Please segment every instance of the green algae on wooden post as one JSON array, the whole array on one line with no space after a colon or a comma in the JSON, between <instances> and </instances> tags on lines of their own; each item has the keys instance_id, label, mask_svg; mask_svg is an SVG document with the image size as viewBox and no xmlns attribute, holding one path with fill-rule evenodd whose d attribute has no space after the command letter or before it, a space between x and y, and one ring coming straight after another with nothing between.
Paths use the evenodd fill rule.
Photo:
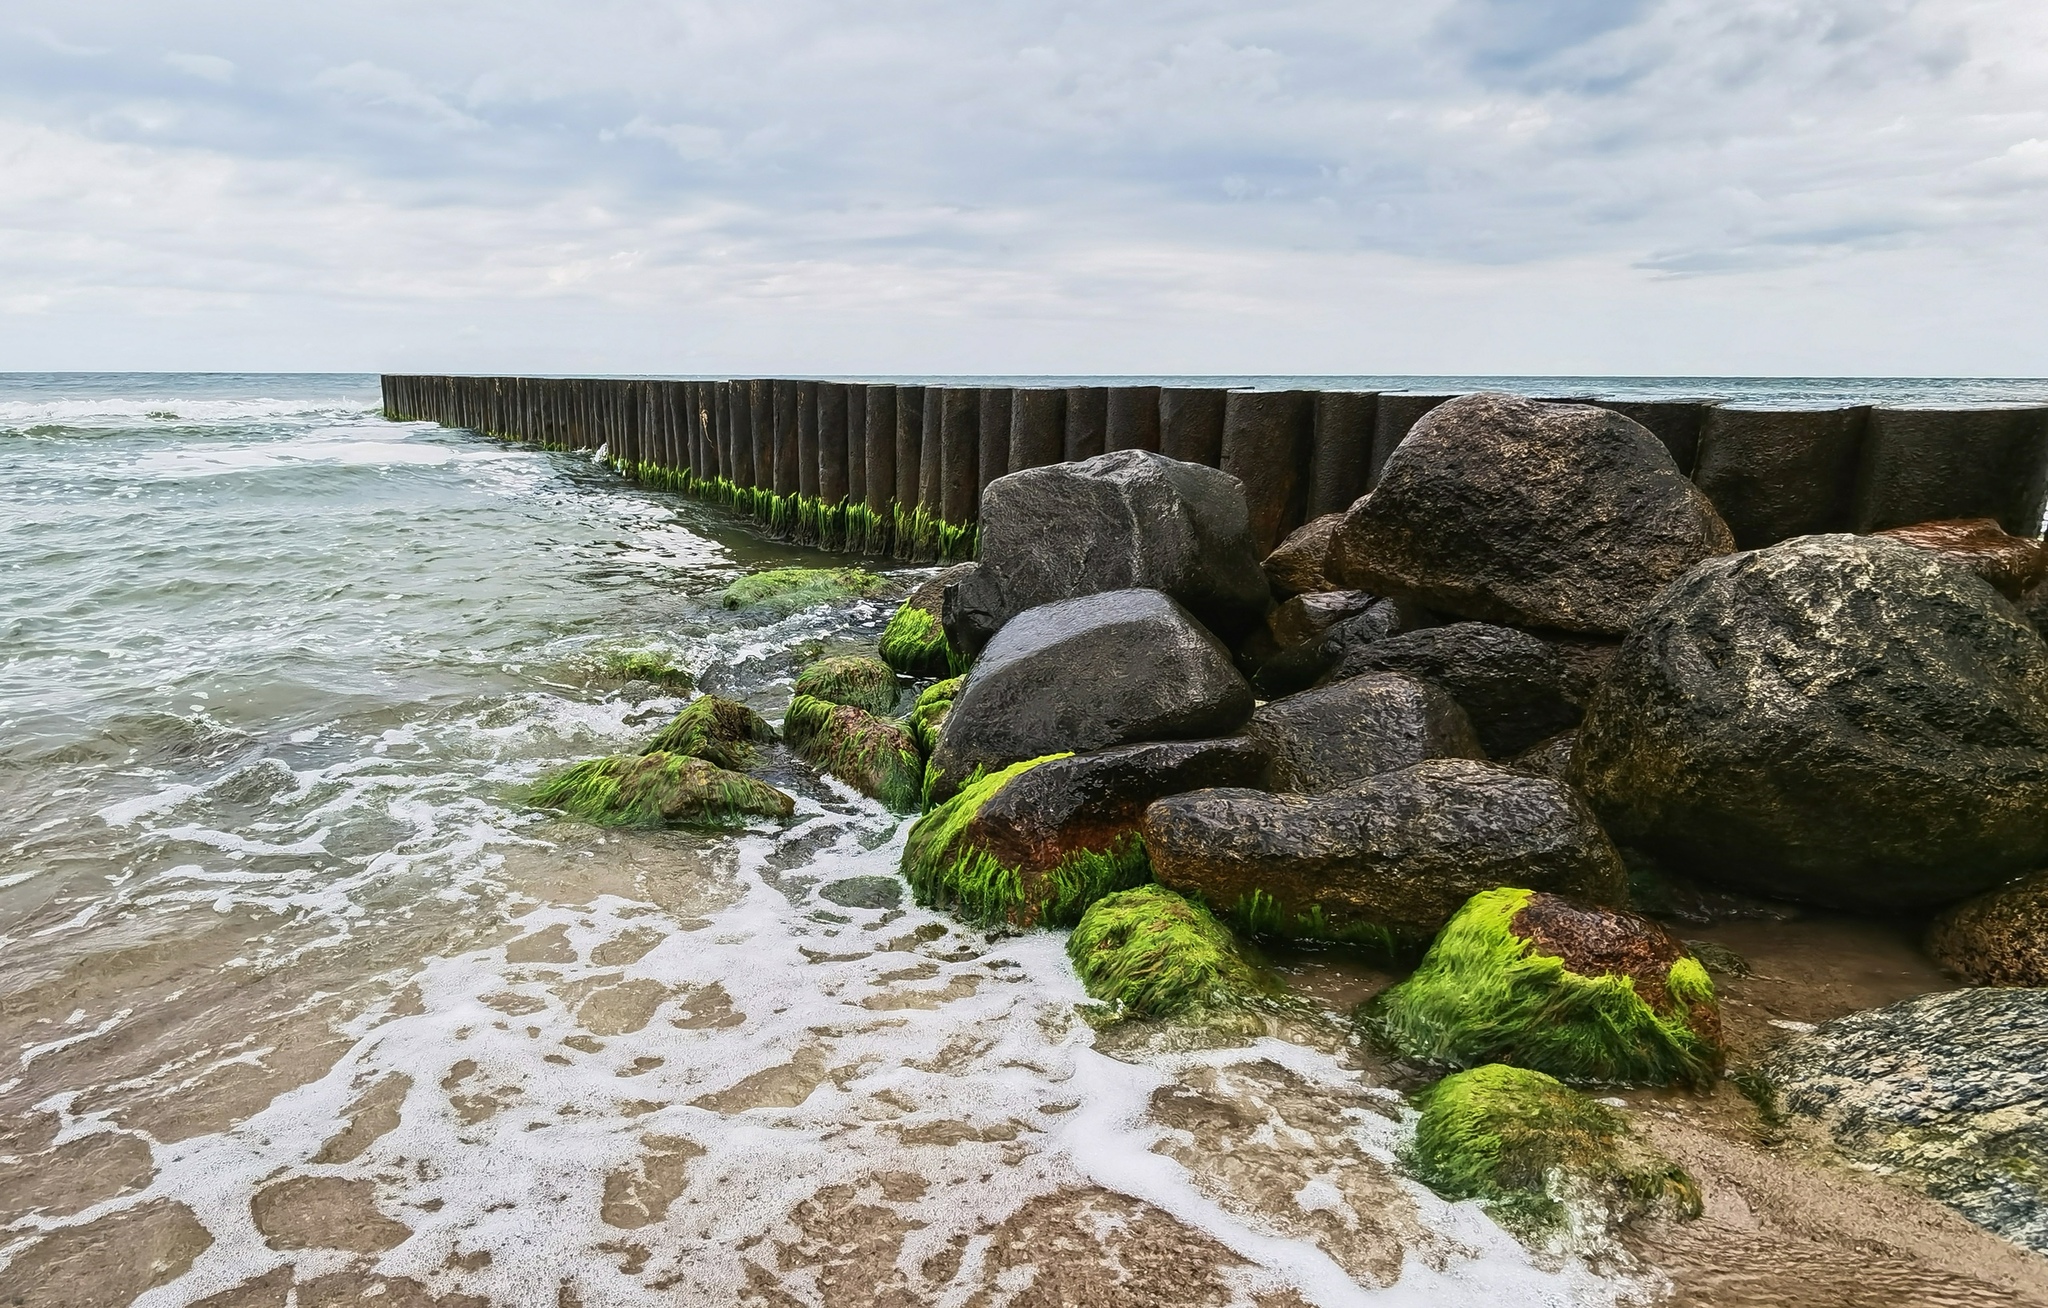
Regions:
<instances>
[{"instance_id":1,"label":"green algae on wooden post","mask_svg":"<svg viewBox=\"0 0 2048 1308\"><path fill-rule=\"evenodd\" d=\"M1027 871L1000 861L975 844L970 828L978 812L1006 783L1044 762L1072 756L1063 752L1017 763L991 775L977 770L954 796L924 815L910 830L901 867L920 904L948 908L975 925L1066 926L1074 924L1089 905L1110 893L1144 883L1151 876L1142 841L1134 832L1103 851L1074 851L1048 869Z\"/></svg>"},{"instance_id":2,"label":"green algae on wooden post","mask_svg":"<svg viewBox=\"0 0 2048 1308\"><path fill-rule=\"evenodd\" d=\"M659 752L636 755L614 755L582 762L551 776L532 789L529 801L602 826L654 826L671 823L735 824L750 816L787 818L793 814L794 802L789 796L753 778L723 769L704 759Z\"/></svg>"},{"instance_id":3,"label":"green algae on wooden post","mask_svg":"<svg viewBox=\"0 0 2048 1308\"><path fill-rule=\"evenodd\" d=\"M1499 1222L1524 1235L1549 1236L1589 1223L1624 1222L1662 1211L1687 1219L1698 1216L1703 1207L1697 1184L1677 1165L1635 1139L1621 1115L1537 1071L1497 1063L1448 1076L1416 1098L1420 1114L1408 1159L1419 1179L1447 1200L1479 1199Z\"/></svg>"},{"instance_id":4,"label":"green algae on wooden post","mask_svg":"<svg viewBox=\"0 0 2048 1308\"><path fill-rule=\"evenodd\" d=\"M693 701L653 738L643 753L665 752L702 758L724 768L739 770L752 766L759 754L755 746L774 741L774 731L762 716L741 703L706 694Z\"/></svg>"},{"instance_id":5,"label":"green algae on wooden post","mask_svg":"<svg viewBox=\"0 0 2048 1308\"><path fill-rule=\"evenodd\" d=\"M881 593L887 583L880 576L857 568L833 569L784 568L750 574L729 584L721 594L722 607L734 610L768 605L786 613L846 598L871 598Z\"/></svg>"},{"instance_id":6,"label":"green algae on wooden post","mask_svg":"<svg viewBox=\"0 0 2048 1308\"><path fill-rule=\"evenodd\" d=\"M1499 1061L1542 1071L1569 1082L1706 1086L1718 1075L1723 1053L1717 1043L1694 1028L1702 1013L1719 1022L1711 980L1696 959L1684 955L1669 965L1662 995L1639 993L1634 977L1622 975L1581 976L1514 933L1512 925L1533 892L1506 888L1476 894L1446 926L1412 976L1374 999L1363 1015L1391 1046L1404 1055L1464 1067Z\"/></svg>"},{"instance_id":7,"label":"green algae on wooden post","mask_svg":"<svg viewBox=\"0 0 2048 1308\"><path fill-rule=\"evenodd\" d=\"M1268 987L1229 931L1203 907L1161 886L1145 885L1102 897L1085 910L1068 941L1067 951L1090 995L1136 1018L1164 1018L1196 1009L1232 1006Z\"/></svg>"}]
</instances>

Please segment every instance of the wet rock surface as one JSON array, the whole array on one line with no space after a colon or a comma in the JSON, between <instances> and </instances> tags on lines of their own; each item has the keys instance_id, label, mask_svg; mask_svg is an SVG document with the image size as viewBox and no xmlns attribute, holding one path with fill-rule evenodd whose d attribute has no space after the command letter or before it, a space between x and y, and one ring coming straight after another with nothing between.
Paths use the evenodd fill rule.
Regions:
<instances>
[{"instance_id":1,"label":"wet rock surface","mask_svg":"<svg viewBox=\"0 0 2048 1308\"><path fill-rule=\"evenodd\" d=\"M1996 1233L2039 1252L2048 1252L2048 1079L2040 1075L2041 1050L2048 1045L2048 989L1987 988L1928 995L1837 1019L1789 1042L1760 1065L1775 1109L1807 1139L1856 1163L1882 1168Z\"/></svg>"},{"instance_id":2,"label":"wet rock surface","mask_svg":"<svg viewBox=\"0 0 2048 1308\"><path fill-rule=\"evenodd\" d=\"M1874 534L1921 548L1966 568L2015 602L2048 575L2048 549L2039 541L2007 534L1993 518L1971 518L1927 522L1884 530Z\"/></svg>"},{"instance_id":3,"label":"wet rock surface","mask_svg":"<svg viewBox=\"0 0 2048 1308\"><path fill-rule=\"evenodd\" d=\"M996 479L983 493L980 521L980 565L950 589L946 613L947 633L960 651L975 654L1010 620L1029 609L1078 596L1141 588L1168 594L1218 634L1230 638L1259 624L1272 601L1252 538L1243 487L1226 473L1141 450L1126 450L1073 462L1022 471Z\"/></svg>"},{"instance_id":4,"label":"wet rock surface","mask_svg":"<svg viewBox=\"0 0 2048 1308\"><path fill-rule=\"evenodd\" d=\"M1047 604L1018 615L983 651L946 716L933 757L939 798L952 793L978 766L993 772L1015 762L1059 752L1085 752L1151 740L1196 739L1231 734L1251 716L1253 693L1221 643L1170 597L1154 590L1119 590Z\"/></svg>"},{"instance_id":5,"label":"wet rock surface","mask_svg":"<svg viewBox=\"0 0 2048 1308\"><path fill-rule=\"evenodd\" d=\"M1821 535L1710 561L1664 592L1629 637L1590 704L1574 753L1574 777L1619 842L1644 848L1679 871L1777 898L1892 910L1952 902L2048 861L2048 825L2038 819L2048 801L2048 646L1989 585L1923 551L1871 537Z\"/></svg>"},{"instance_id":6,"label":"wet rock surface","mask_svg":"<svg viewBox=\"0 0 2048 1308\"><path fill-rule=\"evenodd\" d=\"M1346 649L1324 677L1332 681L1374 673L1402 673L1442 688L1463 708L1488 756L1505 757L1577 725L1592 685L1553 644L1527 632L1485 623L1461 622L1393 635Z\"/></svg>"},{"instance_id":7,"label":"wet rock surface","mask_svg":"<svg viewBox=\"0 0 2048 1308\"><path fill-rule=\"evenodd\" d=\"M1473 894L1508 883L1550 890L1593 902L1624 902L1627 882L1619 857L1581 800L1555 782L1468 759L1440 759L1381 775L1332 794L1309 798L1221 788L1165 799L1148 808L1142 830L1158 882L1202 899L1243 926L1283 935L1353 939L1374 945L1418 945L1446 923Z\"/></svg>"},{"instance_id":8,"label":"wet rock surface","mask_svg":"<svg viewBox=\"0 0 2048 1308\"><path fill-rule=\"evenodd\" d=\"M2048 871L2041 871L1961 903L1939 916L1928 933L1927 952L1943 966L1974 985L2048 987Z\"/></svg>"},{"instance_id":9,"label":"wet rock surface","mask_svg":"<svg viewBox=\"0 0 2048 1308\"><path fill-rule=\"evenodd\" d=\"M1334 578L1331 566L1331 550L1338 530L1344 519L1343 512L1332 512L1316 517L1293 531L1263 561L1262 568L1275 595L1283 598L1303 594L1340 589Z\"/></svg>"},{"instance_id":10,"label":"wet rock surface","mask_svg":"<svg viewBox=\"0 0 2048 1308\"><path fill-rule=\"evenodd\" d=\"M1255 711L1246 733L1270 759L1272 789L1310 795L1329 793L1375 775L1404 768L1434 758L1484 758L1484 752L1463 710L1441 689L1409 677L1384 673L1357 677L1267 703Z\"/></svg>"},{"instance_id":11,"label":"wet rock surface","mask_svg":"<svg viewBox=\"0 0 2048 1308\"><path fill-rule=\"evenodd\" d=\"M1335 578L1340 584L1418 602L1443 613L1503 624L1607 635L1621 635L1659 590L1699 561L1732 550L1734 540L1706 497L1680 473L1664 446L1643 427L1611 411L1588 406L1543 404L1500 394L1476 394L1449 401L1425 414L1388 458L1376 488L1349 510L1334 543Z\"/></svg>"}]
</instances>

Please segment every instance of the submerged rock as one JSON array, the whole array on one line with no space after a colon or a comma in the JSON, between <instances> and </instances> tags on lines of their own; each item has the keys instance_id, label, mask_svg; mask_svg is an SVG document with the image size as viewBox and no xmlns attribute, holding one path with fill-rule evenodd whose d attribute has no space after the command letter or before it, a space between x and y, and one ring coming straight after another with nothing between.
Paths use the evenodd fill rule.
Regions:
<instances>
[{"instance_id":1,"label":"submerged rock","mask_svg":"<svg viewBox=\"0 0 2048 1308\"><path fill-rule=\"evenodd\" d=\"M601 669L605 677L623 682L643 681L665 690L686 692L694 687L694 675L688 668L676 663L673 652L661 649L609 648L601 651Z\"/></svg>"},{"instance_id":2,"label":"submerged rock","mask_svg":"<svg viewBox=\"0 0 2048 1308\"><path fill-rule=\"evenodd\" d=\"M1803 538L1705 563L1659 597L1627 640L1591 701L1574 752L1574 777L1619 842L1643 849L1677 871L1777 898L1883 911L1952 903L2048 861L2048 646L1989 585L1921 550L1881 538L1835 535Z\"/></svg>"},{"instance_id":3,"label":"submerged rock","mask_svg":"<svg viewBox=\"0 0 2048 1308\"><path fill-rule=\"evenodd\" d=\"M1955 906L1937 918L1928 935L1928 951L1938 963L1974 985L2048 987L2048 870L2038 872Z\"/></svg>"},{"instance_id":4,"label":"submerged rock","mask_svg":"<svg viewBox=\"0 0 2048 1308\"><path fill-rule=\"evenodd\" d=\"M1359 677L1271 702L1255 710L1247 732L1271 758L1271 786L1277 790L1310 795L1330 793L1377 774L1398 770L1432 758L1484 758L1484 753L1462 708L1440 689L1405 676L1383 674Z\"/></svg>"},{"instance_id":5,"label":"submerged rock","mask_svg":"<svg viewBox=\"0 0 2048 1308\"><path fill-rule=\"evenodd\" d=\"M643 753L663 752L702 758L727 769L742 770L753 765L758 756L757 746L774 741L775 731L761 715L741 703L706 694L693 701L653 738Z\"/></svg>"},{"instance_id":6,"label":"submerged rock","mask_svg":"<svg viewBox=\"0 0 2048 1308\"><path fill-rule=\"evenodd\" d=\"M793 701L784 723L785 734L803 758L899 813L917 811L923 790L924 757L908 727L851 704L833 704L812 696L798 695Z\"/></svg>"},{"instance_id":7,"label":"submerged rock","mask_svg":"<svg viewBox=\"0 0 2048 1308\"><path fill-rule=\"evenodd\" d=\"M1018 615L984 650L946 716L933 757L935 799L947 798L978 769L988 772L1056 752L1085 752L1150 740L1195 739L1230 734L1244 723L1253 708L1252 692L1221 643L1175 602L1156 590L1121 590L1047 604Z\"/></svg>"},{"instance_id":8,"label":"submerged rock","mask_svg":"<svg viewBox=\"0 0 2048 1308\"><path fill-rule=\"evenodd\" d=\"M2008 534L1993 517L1933 521L1888 529L1874 534L1925 549L1971 571L2011 600L2018 601L2024 593L2039 584L2048 573L2048 548L2042 542Z\"/></svg>"},{"instance_id":9,"label":"submerged rock","mask_svg":"<svg viewBox=\"0 0 2048 1308\"><path fill-rule=\"evenodd\" d=\"M731 582L720 595L721 605L729 610L762 608L782 614L850 598L874 598L887 589L885 578L858 568L830 569L785 568L754 573Z\"/></svg>"},{"instance_id":10,"label":"submerged rock","mask_svg":"<svg viewBox=\"0 0 2048 1308\"><path fill-rule=\"evenodd\" d=\"M901 691L895 671L881 660L860 656L843 656L821 660L806 667L798 677L794 687L794 696L815 698L830 704L854 706L875 714L885 714L893 711Z\"/></svg>"},{"instance_id":11,"label":"submerged rock","mask_svg":"<svg viewBox=\"0 0 2048 1308\"><path fill-rule=\"evenodd\" d=\"M1506 884L1529 885L1595 902L1625 902L1627 877L1618 855L1581 800L1554 781L1471 760L1442 758L1370 778L1342 791L1315 797L1264 794L1243 789L1214 789L1163 799L1148 808L1141 829L1158 882L1202 899L1241 927L1260 933L1351 941L1393 951L1418 948L1474 894Z\"/></svg>"},{"instance_id":12,"label":"submerged rock","mask_svg":"<svg viewBox=\"0 0 2048 1308\"><path fill-rule=\"evenodd\" d=\"M1502 888L1478 894L1447 924L1413 974L1372 1001L1365 1018L1394 1049L1409 1057L1464 1067L1496 1062L1531 1068L1570 1082L1706 1086L1718 1076L1725 1055L1718 1007L1706 969L1664 927L1637 915L1522 889Z\"/></svg>"},{"instance_id":13,"label":"submerged rock","mask_svg":"<svg viewBox=\"0 0 2048 1308\"><path fill-rule=\"evenodd\" d=\"M1309 593L1341 590L1331 571L1331 553L1336 534L1344 519L1343 512L1333 512L1314 518L1289 534L1261 565L1272 593L1282 598Z\"/></svg>"},{"instance_id":14,"label":"submerged rock","mask_svg":"<svg viewBox=\"0 0 2048 1308\"><path fill-rule=\"evenodd\" d=\"M919 584L892 618L880 640L880 657L894 670L910 677L947 677L963 671L968 660L947 639L943 626L943 607L946 588L970 575L978 565L970 563L947 569Z\"/></svg>"},{"instance_id":15,"label":"submerged rock","mask_svg":"<svg viewBox=\"0 0 2048 1308\"><path fill-rule=\"evenodd\" d=\"M1703 1211L1698 1185L1679 1166L1638 1139L1618 1112L1592 1101L1542 1072L1500 1064L1489 1064L1446 1077L1415 1098L1420 1114L1409 1159L1419 1179L1446 1200L1479 1199L1495 1219L1522 1236L1541 1240L1650 1217L1695 1218Z\"/></svg>"},{"instance_id":16,"label":"submerged rock","mask_svg":"<svg viewBox=\"0 0 2048 1308\"><path fill-rule=\"evenodd\" d=\"M1332 551L1340 584L1418 602L1443 613L1489 622L1619 636L1662 587L1702 560L1734 549L1732 536L1706 497L1678 470L1665 447L1645 428L1606 408L1544 403L1484 392L1447 401L1420 419L1387 460L1375 489L1348 511Z\"/></svg>"},{"instance_id":17,"label":"submerged rock","mask_svg":"<svg viewBox=\"0 0 2048 1308\"><path fill-rule=\"evenodd\" d=\"M2048 1077L2041 1076L2042 1049L2048 1048L2048 988L1990 988L1931 994L1836 1019L1779 1047L1759 1068L1761 1097L1794 1131L1862 1166L1874 1167L1915 1186L1975 1222L2022 1246L2048 1254Z\"/></svg>"},{"instance_id":18,"label":"submerged rock","mask_svg":"<svg viewBox=\"0 0 2048 1308\"><path fill-rule=\"evenodd\" d=\"M1578 724L1590 685L1552 643L1520 630L1480 622L1462 622L1401 633L1345 650L1324 678L1336 682L1370 673L1402 673L1440 687L1462 707L1487 755L1504 758Z\"/></svg>"},{"instance_id":19,"label":"submerged rock","mask_svg":"<svg viewBox=\"0 0 2048 1308\"><path fill-rule=\"evenodd\" d=\"M604 826L653 826L671 823L732 824L750 816L788 818L795 811L792 797L747 775L723 769L704 759L654 751L644 754L611 756L579 763L543 781L530 793L531 802Z\"/></svg>"},{"instance_id":20,"label":"submerged rock","mask_svg":"<svg viewBox=\"0 0 2048 1308\"><path fill-rule=\"evenodd\" d=\"M1169 595L1217 634L1230 639L1260 623L1271 599L1254 545L1243 487L1233 476L1141 450L1126 450L1022 471L995 479L983 492L980 516L980 565L951 588L947 606L948 632L956 648L971 656L1016 615L1049 603L1104 592L1150 589Z\"/></svg>"},{"instance_id":21,"label":"submerged rock","mask_svg":"<svg viewBox=\"0 0 2048 1308\"><path fill-rule=\"evenodd\" d=\"M1204 908L1158 885L1145 885L1110 895L1088 907L1068 939L1067 952L1090 995L1132 1017L1156 1019L1179 1015L1195 1009L1231 1007L1272 986L1240 949L1233 935Z\"/></svg>"}]
</instances>

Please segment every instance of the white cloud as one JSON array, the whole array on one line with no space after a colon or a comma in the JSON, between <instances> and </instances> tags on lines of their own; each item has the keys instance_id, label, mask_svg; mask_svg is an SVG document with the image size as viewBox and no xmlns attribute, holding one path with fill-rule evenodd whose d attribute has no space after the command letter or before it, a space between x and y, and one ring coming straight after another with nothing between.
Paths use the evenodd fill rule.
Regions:
<instances>
[{"instance_id":1,"label":"white cloud","mask_svg":"<svg viewBox=\"0 0 2048 1308\"><path fill-rule=\"evenodd\" d=\"M215 55L172 52L165 55L164 62L176 70L197 78L220 85L227 85L233 81L236 67L232 61Z\"/></svg>"}]
</instances>

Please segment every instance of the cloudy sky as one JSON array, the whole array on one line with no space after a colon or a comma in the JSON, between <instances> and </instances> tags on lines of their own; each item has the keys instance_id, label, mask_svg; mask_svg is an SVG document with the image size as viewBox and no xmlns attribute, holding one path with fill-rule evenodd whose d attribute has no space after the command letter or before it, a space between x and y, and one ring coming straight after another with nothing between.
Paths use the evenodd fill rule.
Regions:
<instances>
[{"instance_id":1,"label":"cloudy sky","mask_svg":"<svg viewBox=\"0 0 2048 1308\"><path fill-rule=\"evenodd\" d=\"M0 19L0 368L446 369L625 372L1558 373L2044 375L2048 361L2048 6L2037 0L952 0L327 0L9 0Z\"/></svg>"}]
</instances>

